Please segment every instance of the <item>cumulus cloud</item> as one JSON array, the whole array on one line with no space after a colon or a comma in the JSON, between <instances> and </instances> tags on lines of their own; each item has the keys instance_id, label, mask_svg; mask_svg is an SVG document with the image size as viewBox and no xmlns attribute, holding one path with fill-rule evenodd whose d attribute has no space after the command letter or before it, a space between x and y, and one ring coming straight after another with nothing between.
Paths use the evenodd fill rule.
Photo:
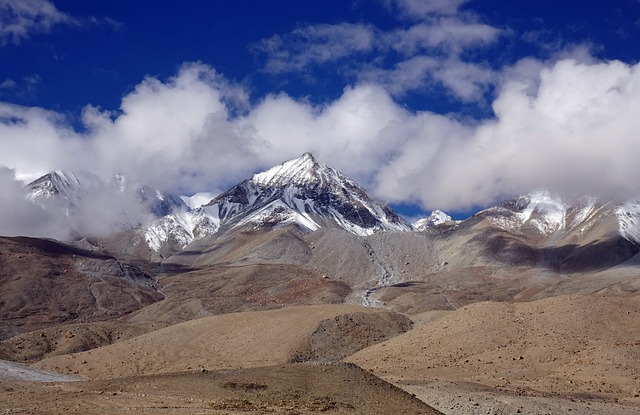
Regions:
<instances>
[{"instance_id":1,"label":"cumulus cloud","mask_svg":"<svg viewBox=\"0 0 640 415\"><path fill-rule=\"evenodd\" d=\"M372 171L376 169L380 161L392 156L405 137L394 135L394 128L400 125L409 117L409 113L397 105L385 90L376 85L362 84L357 86L346 88L340 98L325 107L315 107L307 103L296 101L286 95L280 95L267 97L245 117L237 122L242 124L245 131L251 131L252 146L261 157L262 164L269 165L278 163L284 159L296 157L307 151L315 153L321 160L325 160L365 184L370 180Z\"/></svg>"},{"instance_id":2,"label":"cumulus cloud","mask_svg":"<svg viewBox=\"0 0 640 415\"><path fill-rule=\"evenodd\" d=\"M32 33L45 33L51 30L53 26L60 24L75 25L79 24L77 20L71 16L58 10L52 2L45 0L0 0L0 45L5 45L8 43L18 44L23 40L29 38Z\"/></svg>"},{"instance_id":3,"label":"cumulus cloud","mask_svg":"<svg viewBox=\"0 0 640 415\"><path fill-rule=\"evenodd\" d=\"M378 192L395 201L418 200L423 206L458 210L475 206L485 206L500 198L540 188L544 188L567 195L582 194L595 194L611 197L619 195L638 196L640 189L633 178L640 172L633 161L640 147L636 134L640 126L636 116L640 103L640 66L620 62L580 63L570 58L541 68L535 78L522 77L505 83L493 105L496 118L475 124L460 122L450 119L433 121L433 114L423 114L422 127L439 128L435 133L428 129L413 136L400 155L377 172Z\"/></svg>"},{"instance_id":4,"label":"cumulus cloud","mask_svg":"<svg viewBox=\"0 0 640 415\"><path fill-rule=\"evenodd\" d=\"M35 107L26 107L0 102L0 143L2 147L0 154L0 165L15 169L19 178L25 180L34 179L43 174L61 167L76 168L78 164L95 165L91 151L88 151L87 144L68 124L64 116L55 112Z\"/></svg>"}]
</instances>

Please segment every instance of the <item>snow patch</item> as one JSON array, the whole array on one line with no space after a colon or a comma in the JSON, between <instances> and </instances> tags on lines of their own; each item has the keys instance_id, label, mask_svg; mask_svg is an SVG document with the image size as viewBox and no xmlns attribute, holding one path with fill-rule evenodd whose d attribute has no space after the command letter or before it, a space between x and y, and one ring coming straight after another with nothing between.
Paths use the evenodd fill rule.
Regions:
<instances>
[{"instance_id":1,"label":"snow patch","mask_svg":"<svg viewBox=\"0 0 640 415\"><path fill-rule=\"evenodd\" d=\"M307 215L300 212L295 211L280 200L276 200L258 211L254 214L245 218L233 227L239 227L248 224L253 224L259 226L274 224L278 226L285 226L291 224L297 224L313 232L321 227Z\"/></svg>"},{"instance_id":2,"label":"snow patch","mask_svg":"<svg viewBox=\"0 0 640 415\"><path fill-rule=\"evenodd\" d=\"M640 200L635 200L622 203L615 211L619 223L621 235L628 240L635 243L640 243Z\"/></svg>"}]
</instances>

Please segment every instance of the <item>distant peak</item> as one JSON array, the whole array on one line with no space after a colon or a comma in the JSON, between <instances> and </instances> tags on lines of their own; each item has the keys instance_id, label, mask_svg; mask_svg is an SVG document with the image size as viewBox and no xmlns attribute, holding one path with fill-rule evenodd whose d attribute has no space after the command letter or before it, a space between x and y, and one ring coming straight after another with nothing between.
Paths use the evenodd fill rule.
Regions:
<instances>
[{"instance_id":1,"label":"distant peak","mask_svg":"<svg viewBox=\"0 0 640 415\"><path fill-rule=\"evenodd\" d=\"M428 217L421 219L417 221L413 224L414 228L420 230L424 230L428 228L434 227L452 221L452 217L440 210L436 210L432 211Z\"/></svg>"}]
</instances>

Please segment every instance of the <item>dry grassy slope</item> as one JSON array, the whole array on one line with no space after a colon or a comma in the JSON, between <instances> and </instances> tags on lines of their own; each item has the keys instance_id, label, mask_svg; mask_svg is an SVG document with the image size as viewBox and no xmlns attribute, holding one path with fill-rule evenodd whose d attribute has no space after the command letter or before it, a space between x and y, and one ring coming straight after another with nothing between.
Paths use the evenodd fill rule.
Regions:
<instances>
[{"instance_id":1,"label":"dry grassy slope","mask_svg":"<svg viewBox=\"0 0 640 415\"><path fill-rule=\"evenodd\" d=\"M449 264L437 272L423 275L408 283L394 285L376 292L376 297L393 310L410 314L414 314L429 310L446 309L452 310L481 301L530 301L562 295L608 295L633 296L640 292L640 273L637 266L639 258L634 258L617 266L602 271L565 273L543 268L494 266L457 267Z\"/></svg>"},{"instance_id":2,"label":"dry grassy slope","mask_svg":"<svg viewBox=\"0 0 640 415\"><path fill-rule=\"evenodd\" d=\"M269 311L237 313L202 318L175 325L104 347L77 354L49 358L37 363L37 367L82 374L94 378L116 377L193 370L203 367L209 369L242 368L272 365L301 360L333 360L349 355L360 349L408 330L412 324L407 318L398 314L382 310L354 306L336 305L293 307Z\"/></svg>"},{"instance_id":3,"label":"dry grassy slope","mask_svg":"<svg viewBox=\"0 0 640 415\"><path fill-rule=\"evenodd\" d=\"M14 238L0 237L0 340L23 332L65 323L94 321L111 319L131 312L163 298L157 290L157 284L147 276L134 267L120 262L111 256L82 249L51 240L18 237Z\"/></svg>"},{"instance_id":4,"label":"dry grassy slope","mask_svg":"<svg viewBox=\"0 0 640 415\"><path fill-rule=\"evenodd\" d=\"M166 267L186 267L194 269L200 269L219 264L236 264L240 265L255 264L298 264L305 263L311 255L311 251L307 245L301 238L303 233L293 226L273 230L263 229L254 230L246 227L223 234L195 241L181 251L166 259L163 263Z\"/></svg>"},{"instance_id":5,"label":"dry grassy slope","mask_svg":"<svg viewBox=\"0 0 640 415\"><path fill-rule=\"evenodd\" d=\"M383 343L370 347L351 356L347 360L372 371L384 379L406 385L422 386L435 379L482 384L516 393L534 393L562 394L575 397L590 395L635 402L640 391L640 297L563 296L527 303L478 303L468 306Z\"/></svg>"}]
</instances>

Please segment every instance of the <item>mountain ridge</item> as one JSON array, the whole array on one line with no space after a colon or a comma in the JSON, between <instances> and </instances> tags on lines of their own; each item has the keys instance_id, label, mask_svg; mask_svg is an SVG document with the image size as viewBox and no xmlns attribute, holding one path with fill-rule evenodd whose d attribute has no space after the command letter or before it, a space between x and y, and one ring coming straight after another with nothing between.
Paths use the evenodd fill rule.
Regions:
<instances>
[{"instance_id":1,"label":"mountain ridge","mask_svg":"<svg viewBox=\"0 0 640 415\"><path fill-rule=\"evenodd\" d=\"M151 248L157 251L171 238L171 233L183 235L179 242L188 244L195 239L216 234L221 230L226 231L246 226L253 227L273 227L295 225L311 232L323 227L338 227L356 235L367 235L380 231L409 231L413 229L411 225L386 206L377 202L358 184L330 166L319 164L309 152L301 156L256 174L217 196L208 203L194 210L158 220L145 230L145 239Z\"/></svg>"},{"instance_id":2,"label":"mountain ridge","mask_svg":"<svg viewBox=\"0 0 640 415\"><path fill-rule=\"evenodd\" d=\"M328 165L318 163L310 152L255 174L196 208L189 206L184 198L146 186L137 189L137 197L151 218L150 222L130 221L123 229L132 229L150 250L165 257L184 248L194 241L244 229L273 229L286 226L293 226L310 233L324 227L336 227L359 237L383 231L443 233L454 235L461 229L473 229L486 235L493 235L490 239L497 246L505 243L521 247L535 255L550 258L549 249L563 253L553 255L560 266L576 247L603 245L609 239L621 253L621 261L640 249L640 200L601 200L594 196L578 196L564 198L544 190L537 190L511 198L481 211L463 221L454 221L445 213L435 209L428 217L410 224L385 205L378 202L354 181ZM45 199L61 199L69 204L68 216L83 197L91 193L87 190L109 186L121 193L127 187L126 178L120 177L104 184L95 175L56 171L31 183L28 198L44 206Z\"/></svg>"}]
</instances>

